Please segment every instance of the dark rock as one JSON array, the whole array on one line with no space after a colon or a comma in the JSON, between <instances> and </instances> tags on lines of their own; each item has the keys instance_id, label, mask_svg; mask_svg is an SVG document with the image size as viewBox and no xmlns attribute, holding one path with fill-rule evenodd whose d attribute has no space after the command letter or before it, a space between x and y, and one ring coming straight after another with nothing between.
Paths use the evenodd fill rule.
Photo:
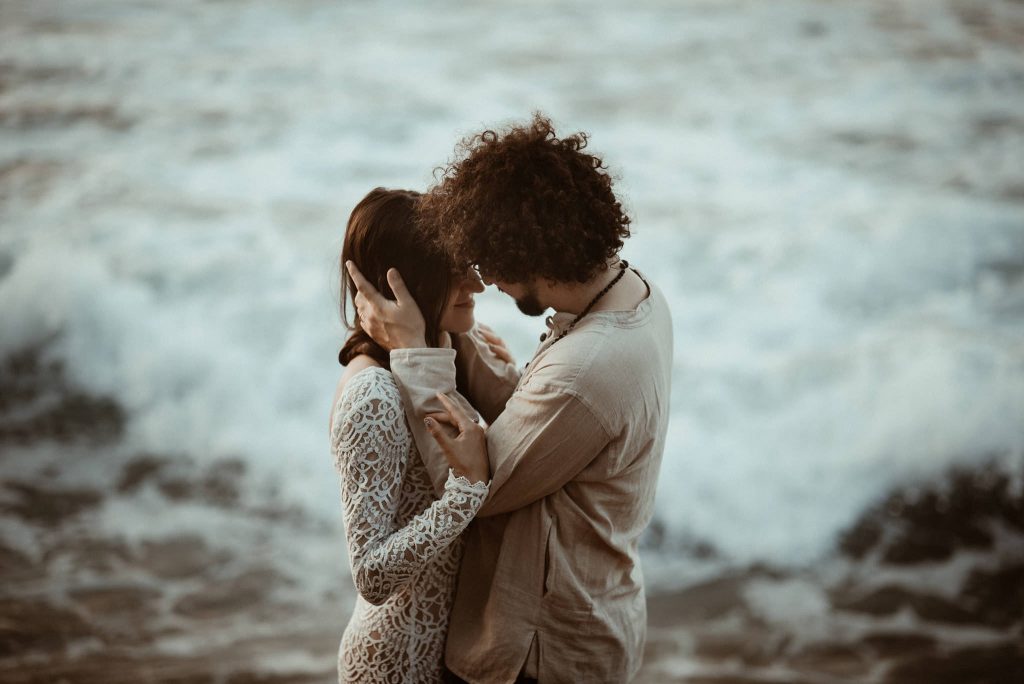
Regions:
<instances>
[{"instance_id":1,"label":"dark rock","mask_svg":"<svg viewBox=\"0 0 1024 684\"><path fill-rule=\"evenodd\" d=\"M960 549L985 550L992 548L993 540L991 529L994 522L1001 522L1024 531L1024 498L1012 488L1010 475L996 465L973 470L953 470L943 480L923 490L919 488L898 491L889 495L886 500L868 511L839 538L838 546L843 555L859 560L877 548L884 562L899 565L908 565L949 560Z\"/></svg>"},{"instance_id":2,"label":"dark rock","mask_svg":"<svg viewBox=\"0 0 1024 684\"><path fill-rule=\"evenodd\" d=\"M834 643L822 643L811 645L789 658L789 664L795 669L809 673L830 675L836 677L862 677L868 673L873 664L864 651L854 646Z\"/></svg>"},{"instance_id":3,"label":"dark rock","mask_svg":"<svg viewBox=\"0 0 1024 684\"><path fill-rule=\"evenodd\" d=\"M858 522L850 529L841 534L839 544L840 551L845 555L857 560L863 559L871 549L875 547L881 540L883 528L879 521L871 517L866 517Z\"/></svg>"},{"instance_id":4,"label":"dark rock","mask_svg":"<svg viewBox=\"0 0 1024 684\"><path fill-rule=\"evenodd\" d=\"M16 664L11 666L0 661L0 680L6 684L216 684L224 680L215 674L220 668L215 664L197 658L189 659L174 659L154 654L136 656L113 652L109 650L73 658L59 657L36 663L31 668Z\"/></svg>"},{"instance_id":5,"label":"dark rock","mask_svg":"<svg viewBox=\"0 0 1024 684\"><path fill-rule=\"evenodd\" d=\"M14 549L0 544L0 577L5 583L28 579L37 575L39 570L36 565L29 557Z\"/></svg>"},{"instance_id":6,"label":"dark rock","mask_svg":"<svg viewBox=\"0 0 1024 684\"><path fill-rule=\"evenodd\" d=\"M1024 648L1019 644L1007 644L995 646L964 649L941 655L922 655L897 664L888 672L885 680L886 684L1020 684L1024 679Z\"/></svg>"},{"instance_id":7,"label":"dark rock","mask_svg":"<svg viewBox=\"0 0 1024 684\"><path fill-rule=\"evenodd\" d=\"M694 656L700 659L719 662L730 661L738 661L749 667L755 667L769 665L779 659L788 642L787 638L759 631L753 635L748 629L740 633L716 634L698 636L694 650Z\"/></svg>"},{"instance_id":8,"label":"dark rock","mask_svg":"<svg viewBox=\"0 0 1024 684\"><path fill-rule=\"evenodd\" d=\"M19 130L62 129L81 124L91 124L118 131L128 130L134 125L134 121L127 117L112 105L58 107L54 105L38 104L0 109L0 126Z\"/></svg>"},{"instance_id":9,"label":"dark rock","mask_svg":"<svg viewBox=\"0 0 1024 684\"><path fill-rule=\"evenodd\" d=\"M745 605L742 590L750 578L742 575L714 579L691 586L670 595L662 596L648 601L648 613L649 623L656 626L675 625L687 622L708 620L721 617L735 610L744 609Z\"/></svg>"},{"instance_id":10,"label":"dark rock","mask_svg":"<svg viewBox=\"0 0 1024 684\"><path fill-rule=\"evenodd\" d=\"M158 486L159 490L164 496L172 501L182 501L196 498L195 486L192 482L184 478L164 478L159 481Z\"/></svg>"},{"instance_id":11,"label":"dark rock","mask_svg":"<svg viewBox=\"0 0 1024 684\"><path fill-rule=\"evenodd\" d=\"M38 349L32 348L11 354L0 368L0 385L5 389L0 394L0 414L22 407L36 400L45 392L46 388L60 384L62 369L58 362L43 363Z\"/></svg>"},{"instance_id":12,"label":"dark rock","mask_svg":"<svg viewBox=\"0 0 1024 684\"><path fill-rule=\"evenodd\" d=\"M237 459L226 459L215 463L206 469L200 477L191 477L180 468L163 468L157 486L163 495L173 501L195 500L222 508L235 508L241 499L241 483L245 470L244 462Z\"/></svg>"},{"instance_id":13,"label":"dark rock","mask_svg":"<svg viewBox=\"0 0 1024 684\"><path fill-rule=\"evenodd\" d=\"M883 556L883 561L888 563L901 565L928 562L942 561L950 559L956 550L955 540L945 533L931 530L912 529L897 536L895 540Z\"/></svg>"},{"instance_id":14,"label":"dark rock","mask_svg":"<svg viewBox=\"0 0 1024 684\"><path fill-rule=\"evenodd\" d=\"M43 361L41 348L31 348L8 356L0 370L0 386L4 386L4 392L0 393L0 443L29 444L45 438L65 442L85 440L95 443L105 443L117 438L122 434L125 422L124 412L114 399L89 395L67 385L61 362Z\"/></svg>"},{"instance_id":15,"label":"dark rock","mask_svg":"<svg viewBox=\"0 0 1024 684\"><path fill-rule=\"evenodd\" d=\"M276 674L253 672L237 672L230 675L226 680L227 684L318 684L323 681L321 677L307 674Z\"/></svg>"},{"instance_id":16,"label":"dark rock","mask_svg":"<svg viewBox=\"0 0 1024 684\"><path fill-rule=\"evenodd\" d=\"M161 595L159 591L151 587L131 585L107 586L75 589L70 592L71 598L89 614L95 617L124 616L141 619L154 613L154 603Z\"/></svg>"},{"instance_id":17,"label":"dark rock","mask_svg":"<svg viewBox=\"0 0 1024 684\"><path fill-rule=\"evenodd\" d=\"M285 580L280 574L268 567L249 571L231 579L214 582L200 590L182 597L174 606L174 613L188 617L201 619L219 617L257 607L261 604L267 602L274 587Z\"/></svg>"},{"instance_id":18,"label":"dark rock","mask_svg":"<svg viewBox=\"0 0 1024 684\"><path fill-rule=\"evenodd\" d=\"M234 507L240 499L240 482L245 472L245 463L237 459L227 459L213 464L208 470L201 484L202 497L206 502L223 507Z\"/></svg>"},{"instance_id":19,"label":"dark rock","mask_svg":"<svg viewBox=\"0 0 1024 684\"><path fill-rule=\"evenodd\" d=\"M1005 628L1024 620L1024 562L1005 566L992 571L975 569L965 583L961 593L961 598L986 624L999 628Z\"/></svg>"},{"instance_id":20,"label":"dark rock","mask_svg":"<svg viewBox=\"0 0 1024 684\"><path fill-rule=\"evenodd\" d=\"M911 608L923 619L933 622L952 624L976 624L980 622L979 617L969 610L942 598L926 595L913 595L910 602Z\"/></svg>"},{"instance_id":21,"label":"dark rock","mask_svg":"<svg viewBox=\"0 0 1024 684\"><path fill-rule=\"evenodd\" d=\"M897 632L876 632L865 637L861 643L871 649L878 657L886 659L916 654L922 651L930 652L934 650L937 642L933 637L927 635Z\"/></svg>"},{"instance_id":22,"label":"dark rock","mask_svg":"<svg viewBox=\"0 0 1024 684\"><path fill-rule=\"evenodd\" d=\"M126 493L133 492L159 472L170 460L165 458L147 455L142 455L129 462L123 467L117 487L119 492Z\"/></svg>"},{"instance_id":23,"label":"dark rock","mask_svg":"<svg viewBox=\"0 0 1024 684\"><path fill-rule=\"evenodd\" d=\"M70 518L99 505L104 497L96 490L84 489L45 489L21 482L6 482L3 486L9 491L15 494L16 498L13 502L0 504L0 510L33 523L49 526L54 526Z\"/></svg>"},{"instance_id":24,"label":"dark rock","mask_svg":"<svg viewBox=\"0 0 1024 684\"><path fill-rule=\"evenodd\" d=\"M64 559L74 570L87 570L104 575L112 573L132 562L134 558L131 549L122 541L114 539L103 539L77 536L73 539L61 541L60 545L44 553L44 563L48 565L59 559Z\"/></svg>"},{"instance_id":25,"label":"dark rock","mask_svg":"<svg viewBox=\"0 0 1024 684\"><path fill-rule=\"evenodd\" d=\"M57 607L39 600L10 598L1 598L0 603L0 656L23 655L25 651L45 651L50 652L61 650L74 640L90 635L93 630L75 611Z\"/></svg>"},{"instance_id":26,"label":"dark rock","mask_svg":"<svg viewBox=\"0 0 1024 684\"><path fill-rule=\"evenodd\" d=\"M64 442L86 440L98 443L106 443L121 437L126 419L121 408L114 400L102 397L94 397L78 392L72 392L62 396L57 404L20 420L4 420L0 425L0 442L28 444L44 438Z\"/></svg>"},{"instance_id":27,"label":"dark rock","mask_svg":"<svg viewBox=\"0 0 1024 684\"><path fill-rule=\"evenodd\" d=\"M203 575L225 563L230 557L225 553L211 550L200 537L193 535L182 535L163 540L145 542L141 545L139 563L142 567L158 577L169 579L175 579Z\"/></svg>"},{"instance_id":28,"label":"dark rock","mask_svg":"<svg viewBox=\"0 0 1024 684\"><path fill-rule=\"evenodd\" d=\"M942 598L926 594L917 593L899 586L888 586L876 590L862 597L853 599L841 599L833 602L836 609L878 616L892 615L904 608L909 608L923 619L935 622L958 624L978 623L978 617L973 613Z\"/></svg>"},{"instance_id":29,"label":"dark rock","mask_svg":"<svg viewBox=\"0 0 1024 684\"><path fill-rule=\"evenodd\" d=\"M807 680L799 678L789 677L782 679L767 677L762 677L754 675L748 676L740 674L734 675L708 675L687 677L678 681L687 684L811 684L812 681L817 683L817 680Z\"/></svg>"}]
</instances>

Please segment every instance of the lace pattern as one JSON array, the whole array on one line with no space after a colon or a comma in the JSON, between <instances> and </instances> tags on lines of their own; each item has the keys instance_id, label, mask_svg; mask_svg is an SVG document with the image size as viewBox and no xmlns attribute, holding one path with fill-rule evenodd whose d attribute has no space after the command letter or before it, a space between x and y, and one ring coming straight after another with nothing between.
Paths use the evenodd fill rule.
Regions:
<instances>
[{"instance_id":1,"label":"lace pattern","mask_svg":"<svg viewBox=\"0 0 1024 684\"><path fill-rule=\"evenodd\" d=\"M440 681L445 639L462 547L459 537L482 504L488 492L487 483L473 483L450 472L442 498L437 499L405 420L400 394L389 371L372 367L350 378L335 409L331 443L334 464L339 476L351 573L359 596L340 645L338 666L339 682L434 683Z\"/></svg>"}]
</instances>

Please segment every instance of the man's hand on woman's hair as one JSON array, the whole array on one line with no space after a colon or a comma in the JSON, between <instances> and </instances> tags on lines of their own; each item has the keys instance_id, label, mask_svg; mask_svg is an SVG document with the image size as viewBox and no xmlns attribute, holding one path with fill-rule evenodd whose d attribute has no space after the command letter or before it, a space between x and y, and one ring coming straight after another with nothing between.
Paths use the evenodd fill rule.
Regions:
<instances>
[{"instance_id":1,"label":"man's hand on woman's hair","mask_svg":"<svg viewBox=\"0 0 1024 684\"><path fill-rule=\"evenodd\" d=\"M387 280L396 297L394 301L387 299L367 280L352 261L347 261L345 266L358 291L354 298L357 314L363 329L379 344L388 351L396 349L426 347L424 319L415 301L406 287L398 271L392 267L387 273Z\"/></svg>"}]
</instances>

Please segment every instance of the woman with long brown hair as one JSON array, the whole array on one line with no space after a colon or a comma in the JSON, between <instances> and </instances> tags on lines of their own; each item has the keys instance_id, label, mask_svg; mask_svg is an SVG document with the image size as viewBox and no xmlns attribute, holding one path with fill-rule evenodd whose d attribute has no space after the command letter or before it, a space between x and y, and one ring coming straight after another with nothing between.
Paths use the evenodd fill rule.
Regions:
<instances>
[{"instance_id":1,"label":"woman with long brown hair","mask_svg":"<svg viewBox=\"0 0 1024 684\"><path fill-rule=\"evenodd\" d=\"M469 463L452 461L442 496L437 498L406 421L399 390L391 375L388 352L364 332L357 315L338 358L345 370L339 382L331 413L331 448L340 482L350 566L359 596L339 648L339 682L435 683L441 680L445 639L461 552L460 534L473 518L488 493L489 466L485 458ZM473 295L484 288L472 268L458 269L415 225L419 192L376 188L360 201L350 216L342 252L342 265L350 261L388 297L395 298L388 281L388 270L399 269L406 285L399 295L413 297L424 315L428 346L445 346L451 333L466 333L474 326ZM348 275L342 277L342 316L347 298L357 293Z\"/></svg>"}]
</instances>

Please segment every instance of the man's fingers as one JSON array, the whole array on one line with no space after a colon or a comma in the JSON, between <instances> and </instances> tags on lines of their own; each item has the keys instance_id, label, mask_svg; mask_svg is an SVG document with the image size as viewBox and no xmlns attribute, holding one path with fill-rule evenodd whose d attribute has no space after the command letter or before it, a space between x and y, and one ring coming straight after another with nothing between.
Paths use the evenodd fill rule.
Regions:
<instances>
[{"instance_id":1,"label":"man's fingers","mask_svg":"<svg viewBox=\"0 0 1024 684\"><path fill-rule=\"evenodd\" d=\"M389 268L386 275L388 282L392 289L395 295L396 301L400 305L411 300L412 297L407 288L401 275L397 269L393 268Z\"/></svg>"},{"instance_id":2,"label":"man's fingers","mask_svg":"<svg viewBox=\"0 0 1024 684\"><path fill-rule=\"evenodd\" d=\"M347 271L355 284L359 294L363 296L366 301L375 305L379 305L384 299L374 286L364 277L356 265L350 260L345 263Z\"/></svg>"}]
</instances>

